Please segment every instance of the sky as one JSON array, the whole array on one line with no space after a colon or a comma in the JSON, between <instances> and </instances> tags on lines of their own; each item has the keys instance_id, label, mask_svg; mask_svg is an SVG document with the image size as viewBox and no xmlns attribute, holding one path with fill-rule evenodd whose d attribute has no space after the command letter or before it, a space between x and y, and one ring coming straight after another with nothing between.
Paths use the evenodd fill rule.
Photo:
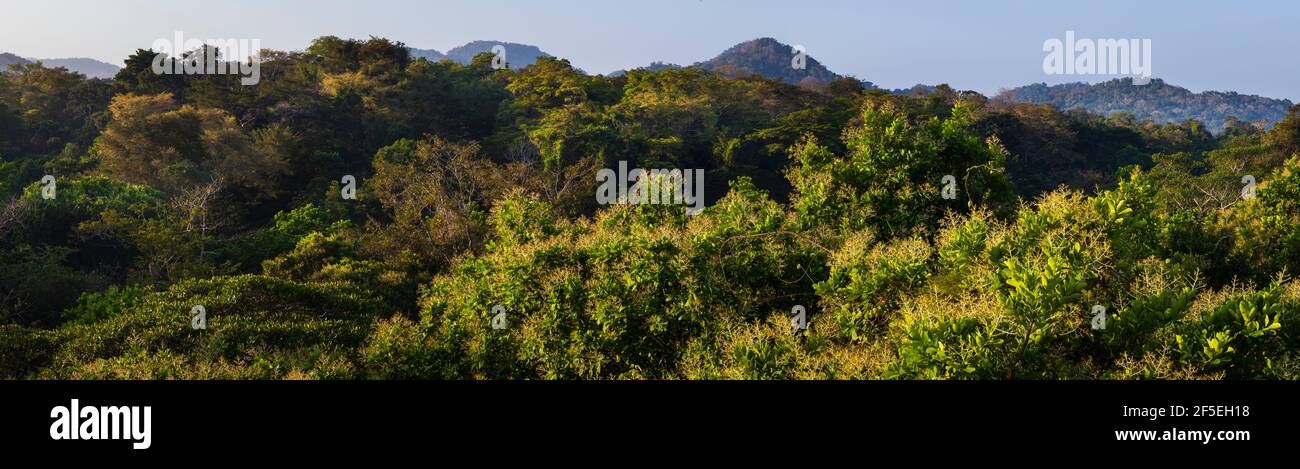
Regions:
<instances>
[{"instance_id":1,"label":"sky","mask_svg":"<svg viewBox=\"0 0 1300 469\"><path fill-rule=\"evenodd\" d=\"M987 94L1030 83L1099 82L1114 77L1090 75L1048 75L1043 71L1044 42L1073 31L1079 39L1151 39L1153 76L1194 91L1221 90L1300 101L1300 2L1289 0L1102 0L1082 1L1032 0L928 1L808 0L784 1L753 0L363 0L206 0L0 0L0 51L33 58L88 57L120 65L131 52L182 31L188 39L259 39L263 48L302 51L316 36L386 37L414 47L444 51L476 39L532 44L592 74L643 66L655 60L686 65L711 58L737 42L769 36L791 45L803 45L810 55L835 72L856 77L890 89L942 83Z\"/></svg>"}]
</instances>

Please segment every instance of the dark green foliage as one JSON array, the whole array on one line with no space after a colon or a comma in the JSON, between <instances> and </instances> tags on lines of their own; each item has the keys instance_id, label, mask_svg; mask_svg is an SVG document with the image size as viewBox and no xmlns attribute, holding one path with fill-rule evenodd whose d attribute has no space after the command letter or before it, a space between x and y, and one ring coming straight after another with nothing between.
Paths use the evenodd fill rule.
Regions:
<instances>
[{"instance_id":1,"label":"dark green foliage","mask_svg":"<svg viewBox=\"0 0 1300 469\"><path fill-rule=\"evenodd\" d=\"M430 62L388 39L321 37L304 52L266 51L257 87L219 76L154 75L150 51L137 51L111 83L26 63L0 76L0 378L157 379L1300 379L1300 204L1300 162L1295 107L1271 131L1251 123L1254 113L1218 122L1218 109L1192 120L1152 121L1124 113L1100 115L990 99L943 85L895 94L828 73L810 58L808 70L774 79L740 72L786 70L793 51L768 39L750 43L698 68L650 67L611 77L588 75L560 57L509 53L513 66L496 70L491 53ZM623 161L633 168L698 170L705 174L705 210L690 216L681 205L597 205L595 175ZM1195 99L1255 106L1248 97L1206 94ZM1182 96L1155 82L1140 93ZM792 330L795 307L805 312L806 330ZM57 180L57 197L45 198L47 173ZM344 176L355 182L355 198L343 198ZM205 310L205 328L193 328L195 307Z\"/></svg>"},{"instance_id":2,"label":"dark green foliage","mask_svg":"<svg viewBox=\"0 0 1300 469\"><path fill-rule=\"evenodd\" d=\"M917 323L910 325L899 349L899 358L885 376L892 378L913 379L998 379L1001 369L999 362L1008 356L1003 339L996 337L987 326L969 317L948 321L941 321L936 324Z\"/></svg>"},{"instance_id":3,"label":"dark green foliage","mask_svg":"<svg viewBox=\"0 0 1300 469\"><path fill-rule=\"evenodd\" d=\"M840 158L810 139L791 152L795 164L791 172L791 179L798 195L793 204L799 214L802 225L849 232L871 227L880 239L889 240L935 228L947 210L964 211L976 206L989 206L1005 211L1011 201L1010 187L1003 175L1005 151L995 139L984 142L968 130L970 116L966 104L958 103L947 120L935 117L918 124L909 123L906 116L889 107L882 109L867 108L863 114L863 127L846 133L847 156ZM953 199L941 197L945 186L952 186Z\"/></svg>"},{"instance_id":4,"label":"dark green foliage","mask_svg":"<svg viewBox=\"0 0 1300 469\"><path fill-rule=\"evenodd\" d=\"M111 317L129 309L143 296L144 292L139 286L130 286L122 288L115 286L110 286L106 291L97 293L89 292L83 293L77 300L76 305L63 311L63 315L68 323L81 324L89 324Z\"/></svg>"},{"instance_id":5,"label":"dark green foliage","mask_svg":"<svg viewBox=\"0 0 1300 469\"><path fill-rule=\"evenodd\" d=\"M259 276L240 276L185 281L164 291L145 295L120 314L98 322L66 326L56 331L54 361L61 366L47 370L51 377L113 376L185 377L187 372L166 367L137 369L119 362L118 357L126 358L140 354L165 353L179 354L180 365L211 364L215 369L188 370L206 373L237 373L238 369L226 371L223 366L253 365L266 354L304 352L314 347L349 348L362 344L373 321L379 317L380 304L354 287L336 283L306 284ZM196 305L204 306L207 317L206 329L192 329L191 310ZM311 372L318 363L309 363L308 368L263 370L271 377L283 377L290 372Z\"/></svg>"},{"instance_id":6,"label":"dark green foliage","mask_svg":"<svg viewBox=\"0 0 1300 469\"><path fill-rule=\"evenodd\" d=\"M1272 289L1229 298L1187 325L1183 333L1175 336L1176 348L1182 360L1207 371L1225 371L1229 378L1262 378L1276 374L1273 361L1286 355L1286 344L1281 335L1283 315L1294 317L1294 313L1286 313L1287 309L1296 307L1293 302L1284 302L1278 287Z\"/></svg>"},{"instance_id":7,"label":"dark green foliage","mask_svg":"<svg viewBox=\"0 0 1300 469\"><path fill-rule=\"evenodd\" d=\"M2 324L0 328L0 379L17 379L27 377L29 373L33 373L48 363L54 346L51 332L37 329L31 329L11 324Z\"/></svg>"},{"instance_id":8,"label":"dark green foliage","mask_svg":"<svg viewBox=\"0 0 1300 469\"><path fill-rule=\"evenodd\" d=\"M1131 351L1137 355L1153 352L1159 344L1158 340L1151 340L1153 335L1161 329L1174 323L1183 317L1190 308L1196 293L1190 288L1183 288L1178 290L1166 289L1155 294L1136 298L1125 307L1107 319L1107 331L1103 337L1108 346L1117 351Z\"/></svg>"}]
</instances>

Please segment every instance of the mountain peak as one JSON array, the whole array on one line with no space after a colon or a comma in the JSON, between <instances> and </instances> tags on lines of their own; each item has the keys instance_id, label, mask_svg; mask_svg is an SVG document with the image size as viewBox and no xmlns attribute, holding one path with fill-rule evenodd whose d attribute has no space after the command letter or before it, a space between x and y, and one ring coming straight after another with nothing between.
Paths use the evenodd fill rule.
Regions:
<instances>
[{"instance_id":1,"label":"mountain peak","mask_svg":"<svg viewBox=\"0 0 1300 469\"><path fill-rule=\"evenodd\" d=\"M770 37L762 37L747 41L743 42L737 45L752 44L764 46L781 47L785 47L787 48L792 47L785 44L774 38Z\"/></svg>"},{"instance_id":2,"label":"mountain peak","mask_svg":"<svg viewBox=\"0 0 1300 469\"><path fill-rule=\"evenodd\" d=\"M843 78L829 70L805 51L802 62L795 59L799 53L794 46L788 45L770 37L762 37L740 43L728 49L712 59L698 63L695 66L727 75L757 74L792 84L806 83L810 81L826 83Z\"/></svg>"},{"instance_id":3,"label":"mountain peak","mask_svg":"<svg viewBox=\"0 0 1300 469\"><path fill-rule=\"evenodd\" d=\"M501 41L477 40L447 51L446 57L464 64L470 63L476 55L483 53L492 53L495 46L504 46L506 61L511 68L522 68L535 64L538 57L547 57L551 55L532 45Z\"/></svg>"},{"instance_id":4,"label":"mountain peak","mask_svg":"<svg viewBox=\"0 0 1300 469\"><path fill-rule=\"evenodd\" d=\"M17 63L18 64L22 64L29 63L30 61L14 54L5 52L6 53L0 53L0 73L7 69L8 65Z\"/></svg>"}]
</instances>

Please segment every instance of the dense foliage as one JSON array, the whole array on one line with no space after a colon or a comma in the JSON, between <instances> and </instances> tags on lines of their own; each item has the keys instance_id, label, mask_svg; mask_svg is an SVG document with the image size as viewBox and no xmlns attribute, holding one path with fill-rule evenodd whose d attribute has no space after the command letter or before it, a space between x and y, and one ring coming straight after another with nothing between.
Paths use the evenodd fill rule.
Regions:
<instances>
[{"instance_id":1,"label":"dense foliage","mask_svg":"<svg viewBox=\"0 0 1300 469\"><path fill-rule=\"evenodd\" d=\"M1050 86L1043 83L1024 86L1005 91L999 96L1016 102L1053 105L1060 109L1082 109L1103 115L1119 111L1130 113L1138 119L1160 123L1179 123L1194 119L1217 133L1242 123L1272 123L1281 119L1292 105L1290 101L1232 92L1208 91L1196 93L1184 88L1168 84L1161 79L1151 79L1147 85L1135 85L1130 77L1095 84L1073 83Z\"/></svg>"},{"instance_id":2,"label":"dense foliage","mask_svg":"<svg viewBox=\"0 0 1300 469\"><path fill-rule=\"evenodd\" d=\"M0 79L0 378L881 379L1300 379L1300 223L1300 106L1270 130L1238 124L1212 135L1197 121L1163 124L1000 101L942 86L912 95L892 94L846 78L815 87L691 68L641 69L616 77L588 76L560 58L541 56L528 68L493 69L490 54L463 63L413 58L401 42L322 37L303 52L266 51L261 84L243 87L233 75L153 75L151 51L137 51L113 80L96 80L35 64L14 65ZM707 209L693 217L675 205L597 205L595 173L624 161L632 167L705 170ZM791 312L803 306L807 330L793 330Z\"/></svg>"}]
</instances>

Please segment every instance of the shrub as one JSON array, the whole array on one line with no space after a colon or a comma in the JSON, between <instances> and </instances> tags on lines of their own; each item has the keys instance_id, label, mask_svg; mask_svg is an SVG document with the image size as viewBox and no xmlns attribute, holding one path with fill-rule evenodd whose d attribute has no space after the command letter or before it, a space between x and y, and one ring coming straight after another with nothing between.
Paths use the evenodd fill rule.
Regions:
<instances>
[{"instance_id":1,"label":"shrub","mask_svg":"<svg viewBox=\"0 0 1300 469\"><path fill-rule=\"evenodd\" d=\"M64 311L63 316L68 323L87 324L106 319L127 310L144 295L145 290L137 285L123 287L111 286L103 292L87 292L80 295L75 306Z\"/></svg>"},{"instance_id":2,"label":"shrub","mask_svg":"<svg viewBox=\"0 0 1300 469\"><path fill-rule=\"evenodd\" d=\"M1282 327L1281 320L1287 308L1295 306L1283 303L1279 286L1275 285L1268 290L1233 295L1189 323L1175 338L1175 344L1182 360L1204 372L1224 371L1229 378L1264 378L1275 374L1273 359L1282 357L1286 349L1281 333Z\"/></svg>"},{"instance_id":3,"label":"shrub","mask_svg":"<svg viewBox=\"0 0 1300 469\"><path fill-rule=\"evenodd\" d=\"M345 284L298 283L269 277L249 275L185 281L160 292L146 294L121 314L89 324L71 324L53 332L57 338L52 367L44 370L51 378L75 375L78 369L99 360L168 351L201 363L226 361L239 363L253 361L259 353L286 353L318 346L357 347L362 343L379 311L378 303L360 290ZM191 312L195 305L203 305L207 314L206 329L192 329ZM276 369L278 376L304 370Z\"/></svg>"}]
</instances>

